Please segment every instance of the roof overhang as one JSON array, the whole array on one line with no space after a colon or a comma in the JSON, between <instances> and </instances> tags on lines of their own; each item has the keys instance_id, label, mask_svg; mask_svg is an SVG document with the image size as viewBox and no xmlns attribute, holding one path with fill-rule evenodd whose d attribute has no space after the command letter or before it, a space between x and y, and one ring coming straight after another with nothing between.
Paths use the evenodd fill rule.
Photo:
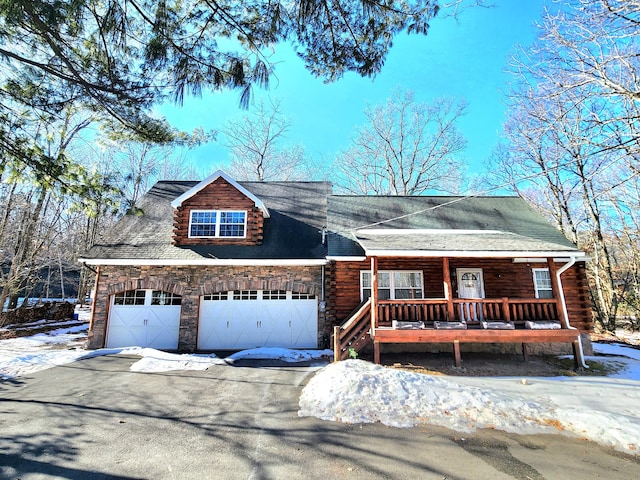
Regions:
<instances>
[{"instance_id":1,"label":"roof overhang","mask_svg":"<svg viewBox=\"0 0 640 480\"><path fill-rule=\"evenodd\" d=\"M554 262L558 263L569 262L573 258L577 261L582 261L586 262L591 260L591 257L589 257L584 254L578 257L577 255L569 255L565 254L565 255L558 257L553 258ZM537 257L517 257L513 259L513 263L537 263L546 262L547 258Z\"/></svg>"},{"instance_id":2,"label":"roof overhang","mask_svg":"<svg viewBox=\"0 0 640 480\"><path fill-rule=\"evenodd\" d=\"M352 261L356 262L368 260L366 256L327 256L327 260L330 261Z\"/></svg>"},{"instance_id":3,"label":"roof overhang","mask_svg":"<svg viewBox=\"0 0 640 480\"><path fill-rule=\"evenodd\" d=\"M220 259L146 259L110 259L88 258L79 258L78 262L88 265L143 266L319 266L328 264L327 259Z\"/></svg>"},{"instance_id":4,"label":"roof overhang","mask_svg":"<svg viewBox=\"0 0 640 480\"><path fill-rule=\"evenodd\" d=\"M583 252L560 252L556 251L542 252L502 251L433 251L411 250L365 250L366 256L385 257L439 258L437 257L460 258L532 258L543 259L560 257L564 258L573 257L579 259L587 255Z\"/></svg>"},{"instance_id":5,"label":"roof overhang","mask_svg":"<svg viewBox=\"0 0 640 480\"><path fill-rule=\"evenodd\" d=\"M432 258L436 257L479 258L542 258L569 257L577 259L587 254L570 245L563 245L555 239L541 239L511 232L495 230L461 229L362 229L355 231L354 239L364 251L366 256L385 257L413 257Z\"/></svg>"},{"instance_id":6,"label":"roof overhang","mask_svg":"<svg viewBox=\"0 0 640 480\"><path fill-rule=\"evenodd\" d=\"M260 199L227 175L223 170L218 170L208 177L181 195L171 202L172 208L177 208L181 206L183 202L190 198L220 177L230 184L244 195L253 201L256 207L262 210L265 218L269 218L270 214L268 209Z\"/></svg>"}]
</instances>

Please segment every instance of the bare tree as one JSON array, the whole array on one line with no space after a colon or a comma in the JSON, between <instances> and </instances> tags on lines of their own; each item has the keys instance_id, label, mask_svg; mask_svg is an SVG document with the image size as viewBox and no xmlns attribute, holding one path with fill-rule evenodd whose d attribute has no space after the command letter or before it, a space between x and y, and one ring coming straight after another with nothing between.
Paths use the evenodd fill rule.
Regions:
<instances>
[{"instance_id":1,"label":"bare tree","mask_svg":"<svg viewBox=\"0 0 640 480\"><path fill-rule=\"evenodd\" d=\"M240 120L229 121L222 129L231 157L228 173L238 180L255 180L259 181L276 180L310 179L314 177L310 161L307 160L304 147L300 145L283 145L291 123L282 114L280 101L271 101L266 104L261 100L251 113L243 116Z\"/></svg>"},{"instance_id":2,"label":"bare tree","mask_svg":"<svg viewBox=\"0 0 640 480\"><path fill-rule=\"evenodd\" d=\"M505 126L505 142L494 158L493 171L498 174L496 183L509 182L513 189L546 211L564 233L592 255L588 265L591 297L598 323L607 330L615 330L621 306L626 307L632 299L628 286L635 282L638 224L633 209L635 201L630 193L637 182L640 132L639 95L640 64L637 59L637 44L640 37L640 3L609 0L582 0L561 6L558 11L546 13L537 43L531 49L519 51L512 61L513 85L510 94L510 117Z\"/></svg>"},{"instance_id":3,"label":"bare tree","mask_svg":"<svg viewBox=\"0 0 640 480\"><path fill-rule=\"evenodd\" d=\"M135 142L128 142L108 149L101 156L100 161L104 170L109 172L112 178L119 177L116 181L120 190L122 212L133 212L135 205L142 195L148 191L154 183L160 180L175 180L197 178L197 174L193 165L187 158L183 150L173 145L161 146L155 144Z\"/></svg>"},{"instance_id":4,"label":"bare tree","mask_svg":"<svg viewBox=\"0 0 640 480\"><path fill-rule=\"evenodd\" d=\"M416 102L411 91L396 90L385 104L367 108L364 113L369 123L359 129L350 146L338 155L335 164L341 175L339 179L340 186L349 193L395 195L419 195L429 191L453 191L459 186L462 173L461 155L466 146L466 140L458 130L457 123L465 113L466 103L444 98L439 99L430 104Z\"/></svg>"},{"instance_id":5,"label":"bare tree","mask_svg":"<svg viewBox=\"0 0 640 480\"><path fill-rule=\"evenodd\" d=\"M601 148L622 150L628 155L637 155L640 151L640 63L638 59L638 42L640 38L640 0L579 0L561 4L556 11L547 11L540 26L539 40L532 48L520 51L513 59L512 70L520 77L520 81L536 88L538 95L553 96L581 96L593 102L597 99L616 107L593 113L593 120L600 125L601 131L597 138L589 141L597 141Z\"/></svg>"},{"instance_id":6,"label":"bare tree","mask_svg":"<svg viewBox=\"0 0 640 480\"><path fill-rule=\"evenodd\" d=\"M71 144L91 122L91 117L80 115L75 109L67 108L55 116L44 118L33 117L33 112L27 111L23 112L25 117L31 119L30 136L31 148L54 160L51 173L47 174L27 166L23 163L10 161L3 165L3 177L9 186L4 191L1 233L3 270L0 279L0 305L4 306L7 299L9 309L18 306L18 297L34 283L42 267L43 254L59 230L59 223L63 211L59 207L59 199L67 193L68 178L85 176L85 172L79 168L65 168L69 165L68 156ZM57 172L65 170L62 175Z\"/></svg>"}]
</instances>

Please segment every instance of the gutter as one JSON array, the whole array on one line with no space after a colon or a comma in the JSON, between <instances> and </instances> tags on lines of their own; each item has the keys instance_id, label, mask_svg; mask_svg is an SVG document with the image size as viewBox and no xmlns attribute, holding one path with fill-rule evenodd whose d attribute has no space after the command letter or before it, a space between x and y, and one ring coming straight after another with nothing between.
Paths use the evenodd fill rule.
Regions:
<instances>
[{"instance_id":1,"label":"gutter","mask_svg":"<svg viewBox=\"0 0 640 480\"><path fill-rule=\"evenodd\" d=\"M98 270L95 269L90 266L85 262L87 261L83 261L82 264L84 267L91 271L95 274L98 274ZM99 269L99 266L98 267Z\"/></svg>"},{"instance_id":2,"label":"gutter","mask_svg":"<svg viewBox=\"0 0 640 480\"><path fill-rule=\"evenodd\" d=\"M193 259L143 259L135 258L111 259L89 258L80 258L78 261L87 265L148 266L322 266L329 262L325 259L221 259L209 259L205 258Z\"/></svg>"},{"instance_id":3,"label":"gutter","mask_svg":"<svg viewBox=\"0 0 640 480\"><path fill-rule=\"evenodd\" d=\"M561 279L561 274L565 272L575 264L577 260L575 256L571 256L568 262L561 267L556 271L556 278L560 293L560 298L563 312L563 316L562 316L565 328L569 329L578 330L574 327L570 326L568 318L568 312ZM578 340L578 344L580 351L580 355L582 363L582 367L588 369L589 367L584 360L584 355L583 348L581 340L581 335L579 335Z\"/></svg>"}]
</instances>

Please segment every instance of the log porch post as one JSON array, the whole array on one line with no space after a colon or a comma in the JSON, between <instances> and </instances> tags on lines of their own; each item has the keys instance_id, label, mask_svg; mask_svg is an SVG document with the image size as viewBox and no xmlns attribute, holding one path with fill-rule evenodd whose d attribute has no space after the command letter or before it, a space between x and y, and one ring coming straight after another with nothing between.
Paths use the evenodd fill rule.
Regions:
<instances>
[{"instance_id":1,"label":"log porch post","mask_svg":"<svg viewBox=\"0 0 640 480\"><path fill-rule=\"evenodd\" d=\"M453 299L451 279L449 261L449 257L443 257L443 268L444 290L444 295L447 302L447 307L448 321L454 321L455 317Z\"/></svg>"},{"instance_id":2,"label":"log porch post","mask_svg":"<svg viewBox=\"0 0 640 480\"><path fill-rule=\"evenodd\" d=\"M370 335L373 341L374 347L374 364L380 364L380 343L375 340L375 330L377 326L378 300L378 260L375 256L371 258L371 283L372 281L371 290L371 330Z\"/></svg>"},{"instance_id":3,"label":"log porch post","mask_svg":"<svg viewBox=\"0 0 640 480\"><path fill-rule=\"evenodd\" d=\"M372 339L375 335L375 329L377 326L378 321L377 317L378 301L378 261L377 257L371 257L371 283L372 281L371 290L371 329L372 327L371 335Z\"/></svg>"},{"instance_id":4,"label":"log porch post","mask_svg":"<svg viewBox=\"0 0 640 480\"><path fill-rule=\"evenodd\" d=\"M563 306L563 299L564 293L561 289L558 283L557 274L557 268L555 262L553 258L547 258L547 263L549 271L551 282L553 295L556 302L556 307L559 317L563 326L569 326L569 319L565 317L565 312Z\"/></svg>"}]
</instances>

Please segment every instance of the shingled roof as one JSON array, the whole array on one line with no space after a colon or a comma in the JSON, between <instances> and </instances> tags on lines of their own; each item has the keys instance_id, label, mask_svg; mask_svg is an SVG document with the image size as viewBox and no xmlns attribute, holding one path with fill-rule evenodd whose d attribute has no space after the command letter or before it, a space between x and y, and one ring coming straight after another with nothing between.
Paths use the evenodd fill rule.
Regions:
<instances>
[{"instance_id":1,"label":"shingled roof","mask_svg":"<svg viewBox=\"0 0 640 480\"><path fill-rule=\"evenodd\" d=\"M236 246L230 245L187 247L177 247L172 244L173 222L173 201L200 183L195 181L160 181L147 192L136 205L140 215L126 215L91 248L81 260L97 265L105 261L121 263L128 259L134 259L138 263L144 260L171 263L197 264L203 262L220 260L323 260L326 255L326 248L322 243L321 231L326 221L326 200L331 191L331 185L326 182L237 182L262 201L271 214L264 222L264 239L261 246Z\"/></svg>"},{"instance_id":2,"label":"shingled roof","mask_svg":"<svg viewBox=\"0 0 640 480\"><path fill-rule=\"evenodd\" d=\"M327 224L329 232L329 257L360 257L366 255L447 256L519 256L536 257L570 255L581 256L582 252L520 197L454 197L350 196L332 195L328 197L327 212Z\"/></svg>"}]
</instances>

